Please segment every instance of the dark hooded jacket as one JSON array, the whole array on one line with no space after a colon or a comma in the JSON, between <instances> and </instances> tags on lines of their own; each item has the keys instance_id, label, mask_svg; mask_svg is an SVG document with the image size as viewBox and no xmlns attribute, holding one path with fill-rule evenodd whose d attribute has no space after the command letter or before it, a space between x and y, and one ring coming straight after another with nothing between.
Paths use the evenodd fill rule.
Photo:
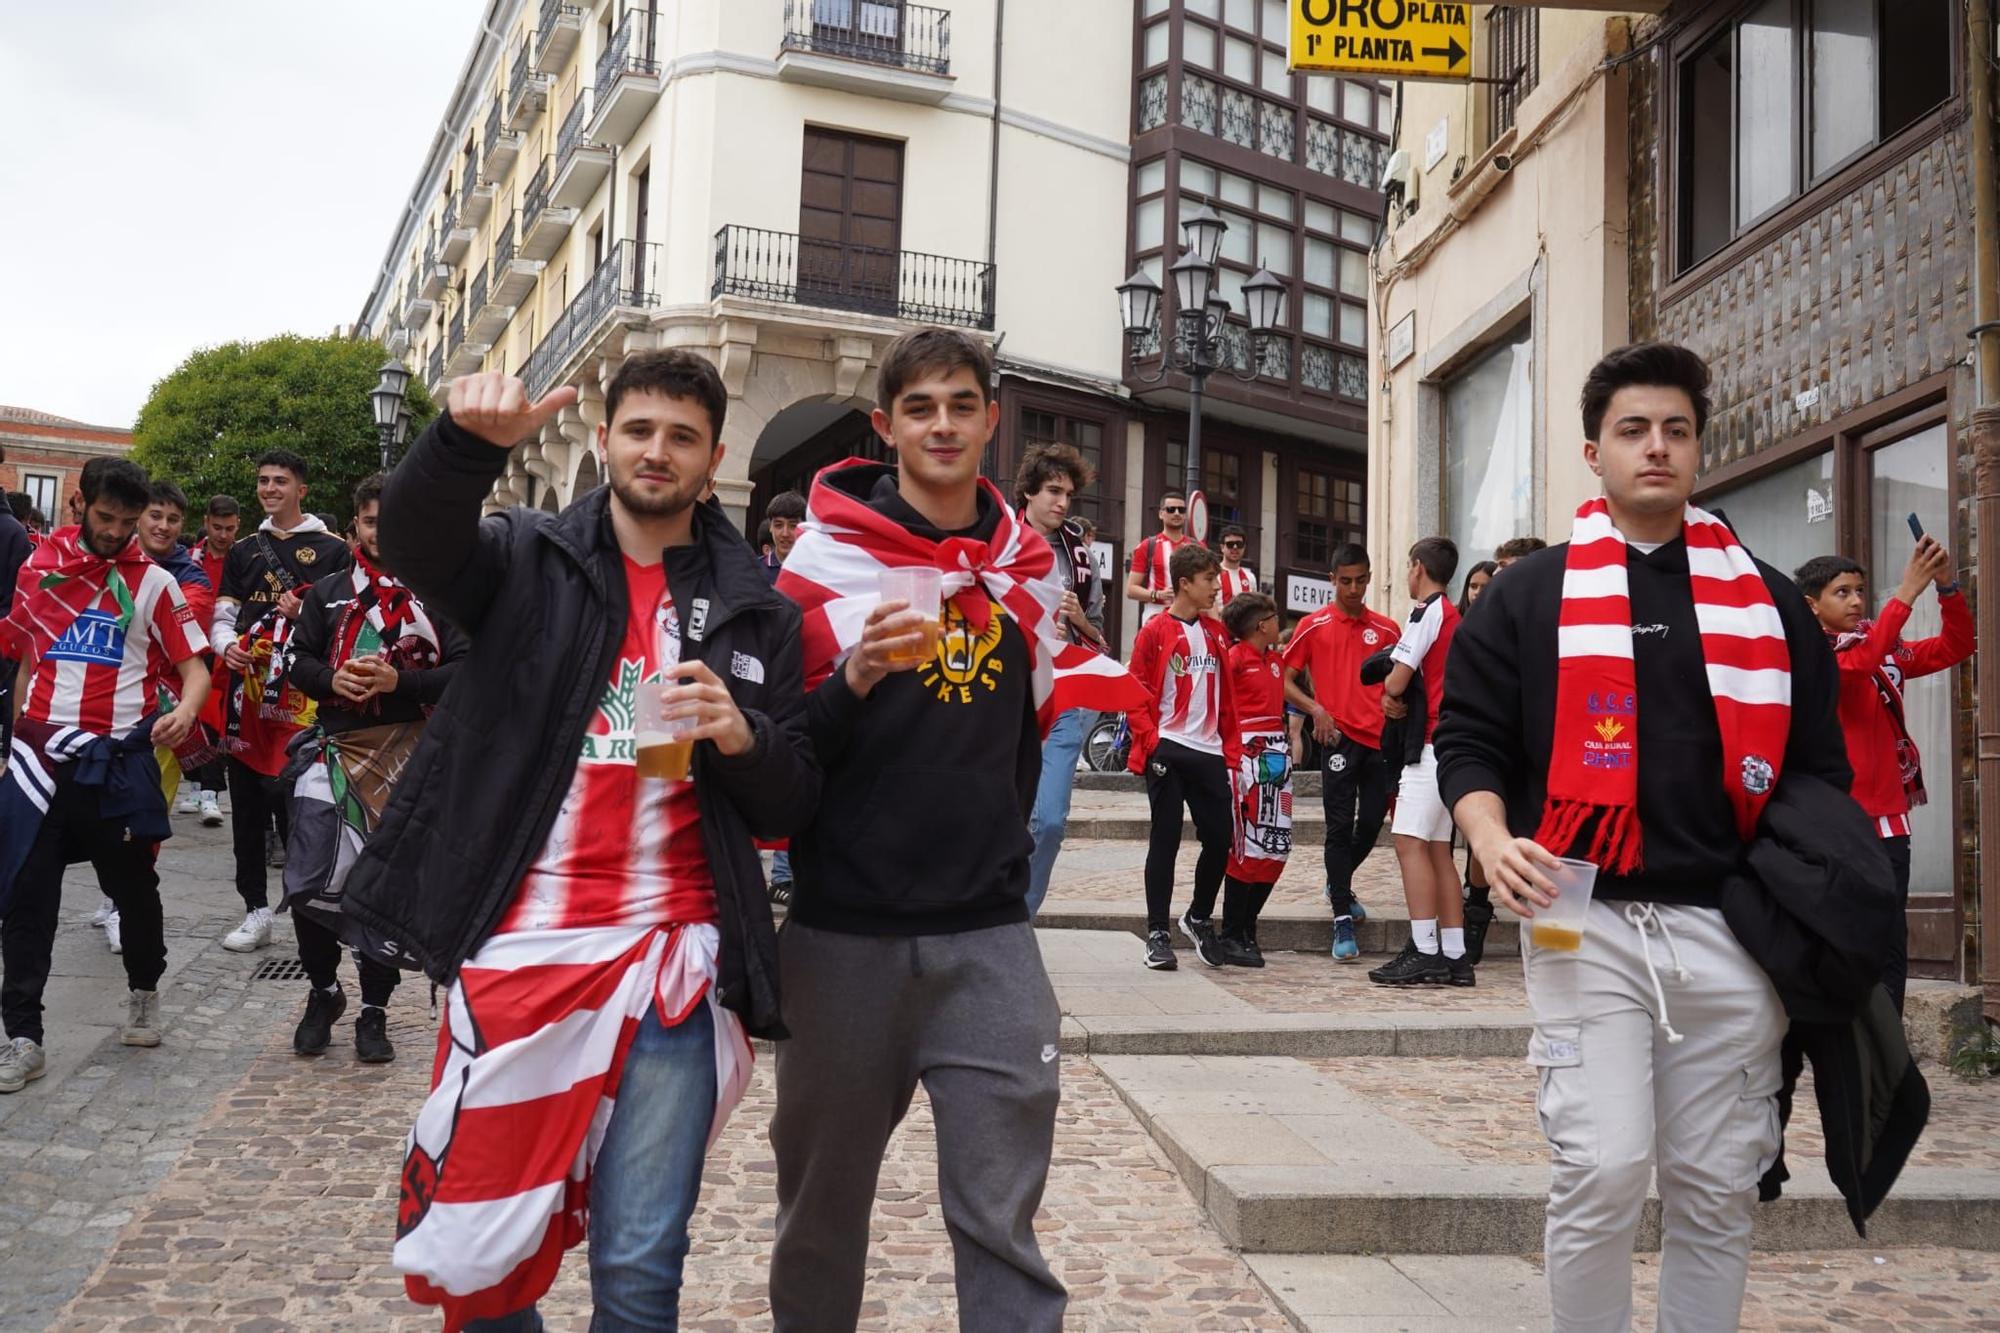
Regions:
<instances>
[{"instance_id":1,"label":"dark hooded jacket","mask_svg":"<svg viewBox=\"0 0 2000 1333\"><path fill-rule=\"evenodd\" d=\"M546 839L569 788L582 742L625 634L627 606L623 559L611 526L606 487L584 496L558 516L520 506L480 519L480 510L509 454L457 427L447 413L427 429L390 478L380 507L384 559L435 614L450 620L471 640L469 649L348 881L344 906L369 938L396 941L403 958L446 984L493 932ZM669 592L678 607L707 603L706 615L686 620L682 656L700 658L725 682L755 735L751 751L729 758L704 741L695 747L692 773L716 895L722 946L714 994L757 1036L781 1036L774 928L754 837L788 837L812 818L821 782L807 737L800 669L800 612L767 584L750 549L712 501L695 507L693 544L664 551Z\"/></svg>"}]
</instances>

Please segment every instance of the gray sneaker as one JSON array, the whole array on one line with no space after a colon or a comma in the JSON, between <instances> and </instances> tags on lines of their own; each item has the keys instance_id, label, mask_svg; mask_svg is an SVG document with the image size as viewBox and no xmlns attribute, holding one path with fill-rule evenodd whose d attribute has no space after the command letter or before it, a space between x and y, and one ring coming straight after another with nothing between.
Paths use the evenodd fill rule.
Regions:
<instances>
[{"instance_id":1,"label":"gray sneaker","mask_svg":"<svg viewBox=\"0 0 2000 1333\"><path fill-rule=\"evenodd\" d=\"M45 1056L40 1044L26 1038L16 1038L9 1041L0 1039L0 1095L20 1091L29 1082L42 1077L45 1071Z\"/></svg>"},{"instance_id":2,"label":"gray sneaker","mask_svg":"<svg viewBox=\"0 0 2000 1333\"><path fill-rule=\"evenodd\" d=\"M129 992L127 1021L120 1032L120 1043L130 1046L157 1047L160 1043L158 996L155 991L135 989Z\"/></svg>"}]
</instances>

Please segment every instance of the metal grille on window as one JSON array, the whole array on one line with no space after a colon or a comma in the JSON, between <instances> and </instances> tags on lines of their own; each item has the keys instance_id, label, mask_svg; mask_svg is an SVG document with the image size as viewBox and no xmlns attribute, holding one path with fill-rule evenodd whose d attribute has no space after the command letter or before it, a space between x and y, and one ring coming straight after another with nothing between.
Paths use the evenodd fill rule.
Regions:
<instances>
[{"instance_id":1,"label":"metal grille on window","mask_svg":"<svg viewBox=\"0 0 2000 1333\"><path fill-rule=\"evenodd\" d=\"M1330 348L1308 343L1302 349L1300 361L1300 381L1302 385L1329 393L1333 391L1335 379L1335 355Z\"/></svg>"},{"instance_id":2,"label":"metal grille on window","mask_svg":"<svg viewBox=\"0 0 2000 1333\"><path fill-rule=\"evenodd\" d=\"M1327 176L1339 176L1340 132L1333 123L1315 117L1309 121L1306 150L1306 165L1311 169Z\"/></svg>"},{"instance_id":3,"label":"metal grille on window","mask_svg":"<svg viewBox=\"0 0 2000 1333\"><path fill-rule=\"evenodd\" d=\"M1217 89L1212 81L1191 75L1183 74L1180 122L1202 133L1217 134Z\"/></svg>"},{"instance_id":4,"label":"metal grille on window","mask_svg":"<svg viewBox=\"0 0 2000 1333\"><path fill-rule=\"evenodd\" d=\"M1338 364L1338 384L1340 395L1355 399L1367 399L1367 374L1366 363L1362 358L1342 355Z\"/></svg>"},{"instance_id":5,"label":"metal grille on window","mask_svg":"<svg viewBox=\"0 0 2000 1333\"><path fill-rule=\"evenodd\" d=\"M1250 364L1248 335L1244 329L1234 324L1224 326L1220 341L1220 363L1225 367L1237 370L1247 370Z\"/></svg>"},{"instance_id":6,"label":"metal grille on window","mask_svg":"<svg viewBox=\"0 0 2000 1333\"><path fill-rule=\"evenodd\" d=\"M1496 139L1514 126L1520 102L1537 87L1539 74L1539 9L1523 6L1495 6L1487 13L1490 59L1490 139Z\"/></svg>"},{"instance_id":7,"label":"metal grille on window","mask_svg":"<svg viewBox=\"0 0 2000 1333\"><path fill-rule=\"evenodd\" d=\"M1142 80L1139 87L1139 129L1144 132L1167 123L1167 75L1159 72Z\"/></svg>"}]
</instances>

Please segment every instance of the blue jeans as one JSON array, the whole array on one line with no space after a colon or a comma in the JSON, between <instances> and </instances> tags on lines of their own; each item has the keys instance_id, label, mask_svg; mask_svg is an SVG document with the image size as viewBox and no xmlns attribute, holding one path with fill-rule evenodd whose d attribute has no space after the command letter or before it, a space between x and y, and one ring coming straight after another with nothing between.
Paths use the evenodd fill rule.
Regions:
<instances>
[{"instance_id":1,"label":"blue jeans","mask_svg":"<svg viewBox=\"0 0 2000 1333\"><path fill-rule=\"evenodd\" d=\"M770 876L771 883L790 883L792 879L791 865L788 850L774 851Z\"/></svg>"},{"instance_id":2,"label":"blue jeans","mask_svg":"<svg viewBox=\"0 0 2000 1333\"><path fill-rule=\"evenodd\" d=\"M1088 709L1072 709L1060 714L1043 742L1041 775L1028 828L1034 843L1030 859L1030 883L1026 901L1031 919L1037 914L1046 896L1056 859L1061 849L1076 776L1076 766L1096 714Z\"/></svg>"},{"instance_id":3,"label":"blue jeans","mask_svg":"<svg viewBox=\"0 0 2000 1333\"><path fill-rule=\"evenodd\" d=\"M593 1307L591 1333L676 1330L684 1261L690 1245L686 1226L698 1201L704 1157L716 1099L714 1018L705 999L679 1026L663 1027L655 1010L643 1020L628 1052L613 1114L593 1169L589 1198L588 1251ZM467 1323L467 1333L540 1333L544 1326L537 1309L531 1307L502 1317Z\"/></svg>"}]
</instances>

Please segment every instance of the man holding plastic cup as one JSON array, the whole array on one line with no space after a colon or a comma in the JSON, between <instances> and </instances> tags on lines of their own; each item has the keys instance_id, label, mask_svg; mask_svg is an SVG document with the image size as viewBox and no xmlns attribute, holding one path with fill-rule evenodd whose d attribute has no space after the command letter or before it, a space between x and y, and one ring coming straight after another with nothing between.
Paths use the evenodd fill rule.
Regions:
<instances>
[{"instance_id":1,"label":"man holding plastic cup","mask_svg":"<svg viewBox=\"0 0 2000 1333\"><path fill-rule=\"evenodd\" d=\"M1535 1026L1528 1059L1541 1070L1538 1107L1554 1158L1545 1250L1556 1329L1621 1331L1631 1323L1631 1249L1656 1165L1663 1231L1658 1328L1668 1330L1735 1328L1744 1291L1758 1181L1779 1151L1780 1046L1788 1024L1773 985L1723 923L1720 883L1741 865L1760 812L1784 773L1809 772L1845 790L1851 779L1835 714L1837 675L1823 636L1786 576L1752 559L1725 523L1691 504L1708 406L1708 367L1683 347L1652 343L1612 351L1589 374L1582 393L1583 455L1604 491L1579 509L1569 542L1528 556L1490 586L1456 637L1435 744L1441 790L1502 905L1531 921L1523 959Z\"/></svg>"}]
</instances>

